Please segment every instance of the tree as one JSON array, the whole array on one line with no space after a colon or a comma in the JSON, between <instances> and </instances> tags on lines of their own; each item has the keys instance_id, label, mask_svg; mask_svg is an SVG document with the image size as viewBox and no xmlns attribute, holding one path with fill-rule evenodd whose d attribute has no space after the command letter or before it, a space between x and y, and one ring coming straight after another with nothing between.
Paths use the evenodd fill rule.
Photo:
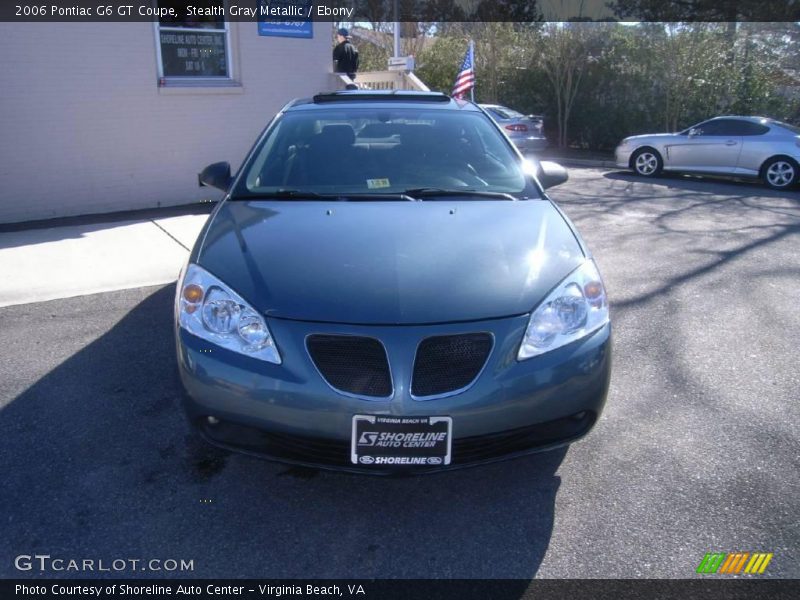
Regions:
<instances>
[{"instance_id":1,"label":"tree","mask_svg":"<svg viewBox=\"0 0 800 600\"><path fill-rule=\"evenodd\" d=\"M568 123L581 82L591 57L592 37L592 24L556 23L547 23L538 39L537 49L539 65L544 71L551 86L555 98L558 134L558 146L562 148L567 146L568 138Z\"/></svg>"},{"instance_id":2,"label":"tree","mask_svg":"<svg viewBox=\"0 0 800 600\"><path fill-rule=\"evenodd\" d=\"M432 90L447 93L451 92L455 77L464 55L467 39L461 36L437 36L431 44L421 51L417 58L416 74Z\"/></svg>"},{"instance_id":3,"label":"tree","mask_svg":"<svg viewBox=\"0 0 800 600\"><path fill-rule=\"evenodd\" d=\"M588 22L550 23L433 22L404 25L404 48L417 48L417 74L430 88L449 93L470 38L476 45L476 101L501 103L526 113L544 114L548 136L560 146L610 150L626 135L681 129L718 114L757 114L792 122L800 121L800 27L795 23L739 23L733 33L728 23L692 22L666 23L644 22L633 25Z\"/></svg>"}]
</instances>

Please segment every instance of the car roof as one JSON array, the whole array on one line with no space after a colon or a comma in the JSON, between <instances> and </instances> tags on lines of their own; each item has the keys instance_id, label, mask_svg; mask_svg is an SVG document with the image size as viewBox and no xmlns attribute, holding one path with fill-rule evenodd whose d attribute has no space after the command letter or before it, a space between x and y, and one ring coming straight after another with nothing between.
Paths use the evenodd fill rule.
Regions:
<instances>
[{"instance_id":1,"label":"car roof","mask_svg":"<svg viewBox=\"0 0 800 600\"><path fill-rule=\"evenodd\" d=\"M730 115L726 115L722 116L718 116L708 120L710 121L722 119L729 119L746 121L753 122L761 124L773 120L766 117L758 116L752 116Z\"/></svg>"},{"instance_id":2,"label":"car roof","mask_svg":"<svg viewBox=\"0 0 800 600\"><path fill-rule=\"evenodd\" d=\"M311 98L305 98L294 100L285 106L283 110L292 112L305 110L334 109L342 107L384 106L389 105L400 108L416 108L454 110L481 111L473 102L456 100L445 94L437 92L428 92L405 90L347 90L327 93L320 93Z\"/></svg>"}]
</instances>

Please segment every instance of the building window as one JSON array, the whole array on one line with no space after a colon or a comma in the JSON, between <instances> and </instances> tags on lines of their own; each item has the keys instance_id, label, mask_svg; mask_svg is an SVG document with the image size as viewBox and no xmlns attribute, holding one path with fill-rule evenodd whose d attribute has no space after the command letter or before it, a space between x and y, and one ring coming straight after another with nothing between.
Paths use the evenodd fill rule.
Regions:
<instances>
[{"instance_id":1,"label":"building window","mask_svg":"<svg viewBox=\"0 0 800 600\"><path fill-rule=\"evenodd\" d=\"M155 24L158 61L158 80L160 86L179 84L198 84L231 83L233 79L231 60L229 23L221 16L185 16L186 5L182 2L162 0L156 3L161 6L173 6L178 17L161 19ZM194 5L200 7L206 5L210 8L219 4L213 0L199 1ZM200 13L212 13L209 9Z\"/></svg>"}]
</instances>

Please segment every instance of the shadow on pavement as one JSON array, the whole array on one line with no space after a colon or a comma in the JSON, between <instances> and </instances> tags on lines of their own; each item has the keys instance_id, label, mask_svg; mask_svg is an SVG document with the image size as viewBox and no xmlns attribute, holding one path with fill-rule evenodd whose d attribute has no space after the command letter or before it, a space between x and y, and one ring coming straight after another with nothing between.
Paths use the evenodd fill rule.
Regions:
<instances>
[{"instance_id":1,"label":"shadow on pavement","mask_svg":"<svg viewBox=\"0 0 800 600\"><path fill-rule=\"evenodd\" d=\"M707 193L713 193L709 188L710 184L715 186L715 193L756 196L772 198L793 198L800 201L800 187L796 186L787 190L780 191L769 188L761 182L747 179L717 178L666 172L655 178L647 178L636 175L628 171L610 171L603 174L604 178L611 180L667 186L672 188Z\"/></svg>"},{"instance_id":2,"label":"shadow on pavement","mask_svg":"<svg viewBox=\"0 0 800 600\"><path fill-rule=\"evenodd\" d=\"M554 191L553 196L583 233L589 245L603 265L603 255L649 257L655 272L635 285L616 286L612 275L609 286L613 310L619 310L632 305L644 303L673 292L690 283L695 285L705 277L722 271L730 263L734 265L746 256L756 256L778 243L793 241L800 232L800 192L778 192L754 184L684 177L677 175L648 179L622 172L609 172L601 177L581 180L582 185L562 191ZM774 268L795 270L796 260L787 256L785 262L774 264ZM611 270L621 273L630 269L634 263L611 265Z\"/></svg>"},{"instance_id":3,"label":"shadow on pavement","mask_svg":"<svg viewBox=\"0 0 800 600\"><path fill-rule=\"evenodd\" d=\"M3 309L0 313L0 340L18 356L10 382L2 389L5 405L0 411L0 465L3 475L0 503L3 507L0 575L7 577L162 577L340 577L533 578L547 550L553 527L555 498L561 481L556 473L566 453L565 449L489 466L422 477L376 478L287 467L214 449L190 432L180 410L171 320L174 285L154 290L135 290ZM15 555L39 553L69 559L172 559L194 560L192 572L18 572L13 565ZM84 330L91 325L82 321L87 304L107 315L97 335Z\"/></svg>"}]
</instances>

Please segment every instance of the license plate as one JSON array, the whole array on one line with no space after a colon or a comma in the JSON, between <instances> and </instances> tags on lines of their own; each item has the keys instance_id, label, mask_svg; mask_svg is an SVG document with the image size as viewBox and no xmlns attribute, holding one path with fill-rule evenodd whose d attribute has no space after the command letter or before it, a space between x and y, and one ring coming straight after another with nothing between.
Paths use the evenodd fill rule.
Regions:
<instances>
[{"instance_id":1,"label":"license plate","mask_svg":"<svg viewBox=\"0 0 800 600\"><path fill-rule=\"evenodd\" d=\"M452 418L444 416L416 417L405 417L366 415L354 415L352 423L351 462L364 466L426 466L449 465L451 461L452 429Z\"/></svg>"}]
</instances>

